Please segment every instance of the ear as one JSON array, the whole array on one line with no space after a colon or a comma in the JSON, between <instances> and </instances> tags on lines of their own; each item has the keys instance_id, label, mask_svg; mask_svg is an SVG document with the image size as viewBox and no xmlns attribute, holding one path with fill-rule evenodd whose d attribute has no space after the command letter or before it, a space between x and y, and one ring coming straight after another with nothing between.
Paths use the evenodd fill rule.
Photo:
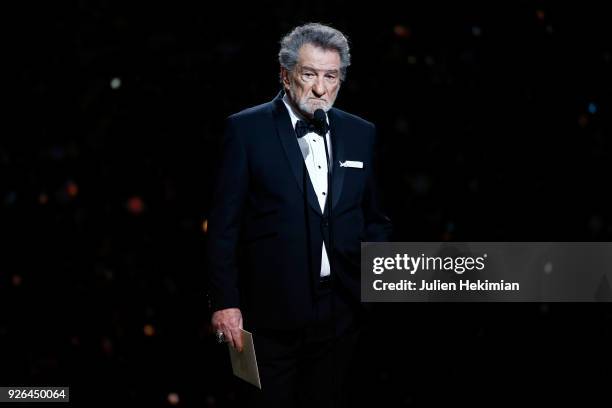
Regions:
<instances>
[{"instance_id":1,"label":"ear","mask_svg":"<svg viewBox=\"0 0 612 408\"><path fill-rule=\"evenodd\" d=\"M281 67L281 76L283 85L285 90L288 90L290 86L290 84L289 71L288 71L283 67Z\"/></svg>"}]
</instances>

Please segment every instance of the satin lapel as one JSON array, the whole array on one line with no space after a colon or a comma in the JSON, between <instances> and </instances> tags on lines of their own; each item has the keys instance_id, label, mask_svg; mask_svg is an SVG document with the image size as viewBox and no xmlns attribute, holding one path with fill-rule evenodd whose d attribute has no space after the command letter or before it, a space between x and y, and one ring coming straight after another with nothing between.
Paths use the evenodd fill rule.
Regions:
<instances>
[{"instance_id":1,"label":"satin lapel","mask_svg":"<svg viewBox=\"0 0 612 408\"><path fill-rule=\"evenodd\" d=\"M333 109L331 109L328 113L330 124L330 132L332 144L332 154L333 158L332 173L332 199L333 197L332 209L336 207L342 192L342 188L344 179L344 169L339 166L339 162L344 159L344 144L346 135L341 121Z\"/></svg>"},{"instance_id":2,"label":"satin lapel","mask_svg":"<svg viewBox=\"0 0 612 408\"><path fill-rule=\"evenodd\" d=\"M273 112L274 120L279 138L284 150L292 172L300 190L304 195L304 189L303 184L305 175L307 181L306 192L308 203L318 214L322 215L321 209L304 164L304 160L297 141L296 135L291 123L289 115L282 99L282 91L274 100L274 107Z\"/></svg>"}]
</instances>

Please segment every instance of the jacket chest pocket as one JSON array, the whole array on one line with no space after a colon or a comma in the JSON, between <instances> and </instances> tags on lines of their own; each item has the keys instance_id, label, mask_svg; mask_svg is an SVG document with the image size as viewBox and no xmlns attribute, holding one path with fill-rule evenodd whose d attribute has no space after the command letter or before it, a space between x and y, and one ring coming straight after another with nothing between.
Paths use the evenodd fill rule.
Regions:
<instances>
[{"instance_id":1,"label":"jacket chest pocket","mask_svg":"<svg viewBox=\"0 0 612 408\"><path fill-rule=\"evenodd\" d=\"M367 178L366 171L361 168L339 168L338 171L344 171L344 178L342 190L342 199L347 199L351 201L361 201L366 184Z\"/></svg>"}]
</instances>

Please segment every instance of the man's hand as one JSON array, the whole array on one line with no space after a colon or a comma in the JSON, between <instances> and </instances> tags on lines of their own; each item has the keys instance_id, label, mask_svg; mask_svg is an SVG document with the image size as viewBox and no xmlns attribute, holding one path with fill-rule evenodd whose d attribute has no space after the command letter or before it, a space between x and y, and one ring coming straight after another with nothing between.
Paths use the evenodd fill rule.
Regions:
<instances>
[{"instance_id":1,"label":"man's hand","mask_svg":"<svg viewBox=\"0 0 612 408\"><path fill-rule=\"evenodd\" d=\"M243 348L242 332L239 330L243 328L243 321L240 309L236 308L227 308L214 312L211 319L211 324L214 332L223 331L226 341L232 345L237 351L241 352Z\"/></svg>"}]
</instances>

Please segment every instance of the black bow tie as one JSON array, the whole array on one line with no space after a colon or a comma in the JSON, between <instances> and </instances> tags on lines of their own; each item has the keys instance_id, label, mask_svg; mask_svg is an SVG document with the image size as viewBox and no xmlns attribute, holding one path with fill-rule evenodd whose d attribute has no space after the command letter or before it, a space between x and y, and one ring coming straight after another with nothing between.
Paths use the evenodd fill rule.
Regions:
<instances>
[{"instance_id":1,"label":"black bow tie","mask_svg":"<svg viewBox=\"0 0 612 408\"><path fill-rule=\"evenodd\" d=\"M316 133L321 136L324 137L327 132L327 123L324 123L322 127L312 122L307 122L300 120L298 120L295 127L295 130L298 138L302 137L308 133L312 132Z\"/></svg>"}]
</instances>

